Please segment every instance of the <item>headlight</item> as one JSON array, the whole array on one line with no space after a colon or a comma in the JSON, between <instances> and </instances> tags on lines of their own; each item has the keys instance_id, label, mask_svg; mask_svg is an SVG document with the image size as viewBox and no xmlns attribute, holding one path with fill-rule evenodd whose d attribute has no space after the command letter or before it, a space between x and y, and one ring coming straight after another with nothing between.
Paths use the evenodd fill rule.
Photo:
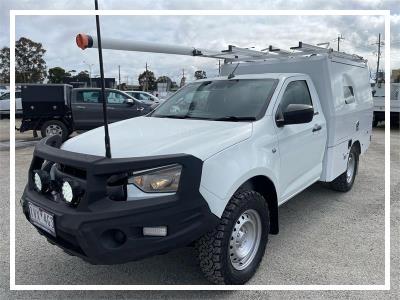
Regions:
<instances>
[{"instance_id":1,"label":"headlight","mask_svg":"<svg viewBox=\"0 0 400 300\"><path fill-rule=\"evenodd\" d=\"M33 177L34 187L36 191L40 192L45 193L49 190L51 181L49 173L43 170L34 170L33 173Z\"/></svg>"},{"instance_id":2,"label":"headlight","mask_svg":"<svg viewBox=\"0 0 400 300\"><path fill-rule=\"evenodd\" d=\"M176 164L168 166L136 172L128 179L128 184L133 184L137 187L143 191L148 193L163 192L176 192L178 188L182 169L183 166Z\"/></svg>"}]
</instances>

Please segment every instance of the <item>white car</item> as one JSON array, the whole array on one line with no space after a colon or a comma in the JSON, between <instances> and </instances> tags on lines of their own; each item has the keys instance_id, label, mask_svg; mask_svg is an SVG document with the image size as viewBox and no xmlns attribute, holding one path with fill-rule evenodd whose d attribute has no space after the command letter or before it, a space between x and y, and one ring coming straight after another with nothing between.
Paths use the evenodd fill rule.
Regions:
<instances>
[{"instance_id":1,"label":"white car","mask_svg":"<svg viewBox=\"0 0 400 300\"><path fill-rule=\"evenodd\" d=\"M141 91L124 91L124 92L138 100L144 103L152 105L157 105L163 102L163 100L161 100L155 96L147 92Z\"/></svg>"},{"instance_id":2,"label":"white car","mask_svg":"<svg viewBox=\"0 0 400 300\"><path fill-rule=\"evenodd\" d=\"M279 226L278 207L317 181L327 182L336 191L349 192L355 181L360 157L369 147L372 131L372 98L366 61L356 57L336 56L326 52L310 55L308 51L305 56L266 60L223 65L220 77L200 80L187 84L150 114L110 124L109 129L112 158L105 157L104 128L100 127L70 139L62 144L60 138L54 137L43 140L36 146L29 175L29 181L22 197L22 204L27 218L50 240L72 254L96 264L115 264L143 258L194 243L198 249L200 266L206 277L214 283L243 284L254 275L264 255L269 234L278 234Z\"/></svg>"},{"instance_id":3,"label":"white car","mask_svg":"<svg viewBox=\"0 0 400 300\"><path fill-rule=\"evenodd\" d=\"M0 96L0 118L11 115L10 114L10 92L6 92ZM21 91L16 91L15 96L16 105L15 103L16 114L18 115L22 114L22 112Z\"/></svg>"}]
</instances>

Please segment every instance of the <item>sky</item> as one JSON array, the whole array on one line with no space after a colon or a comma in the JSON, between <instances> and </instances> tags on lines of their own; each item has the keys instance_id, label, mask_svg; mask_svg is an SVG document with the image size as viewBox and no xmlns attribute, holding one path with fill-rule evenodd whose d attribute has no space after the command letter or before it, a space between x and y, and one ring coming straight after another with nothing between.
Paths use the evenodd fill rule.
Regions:
<instances>
[{"instance_id":1,"label":"sky","mask_svg":"<svg viewBox=\"0 0 400 300\"><path fill-rule=\"evenodd\" d=\"M101 16L102 36L104 40L108 37L142 41L149 41L197 47L219 51L227 48L230 44L240 47L251 47L262 49L272 45L287 49L298 44L298 40L313 44L330 41L330 46L336 49L337 45L336 39L339 33L344 37L340 44L341 51L360 55L367 59L372 70L376 70L377 48L377 37L380 32L384 41L390 37L384 37L384 18L377 16L303 16L298 16L138 16ZM23 36L42 44L47 51L44 57L48 68L59 66L67 70L89 70L89 65L93 76L99 75L97 49L80 50L75 43L75 35L81 32L95 35L95 20L93 16L17 16L16 21L16 33L17 39ZM363 0L359 1L324 1L320 0L308 1L281 0L267 1L258 0L186 1L173 0L169 1L135 1L121 0L117 1L99 0L100 9L391 9L391 60L392 68L400 68L400 1ZM143 72L146 63L156 76L166 75L179 83L183 69L188 80L192 80L195 70L206 70L208 77L218 76L218 61L214 59L158 54L108 50L103 50L105 76L118 78L118 66L120 66L122 83L137 84L138 75ZM92 9L94 1L89 0L71 1L43 0L39 1L27 0L16 0L10 1L0 0L0 47L9 46L9 9Z\"/></svg>"}]
</instances>

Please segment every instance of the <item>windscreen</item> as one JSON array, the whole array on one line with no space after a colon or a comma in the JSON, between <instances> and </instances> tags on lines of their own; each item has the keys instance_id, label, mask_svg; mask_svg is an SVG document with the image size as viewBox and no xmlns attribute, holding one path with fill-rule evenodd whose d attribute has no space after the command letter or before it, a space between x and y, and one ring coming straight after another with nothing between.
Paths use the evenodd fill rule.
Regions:
<instances>
[{"instance_id":1,"label":"windscreen","mask_svg":"<svg viewBox=\"0 0 400 300\"><path fill-rule=\"evenodd\" d=\"M236 121L245 120L256 120L265 109L276 86L277 80L273 79L232 79L228 80L222 80L195 82L187 85L172 96L155 110L151 116L156 117L183 118Z\"/></svg>"}]
</instances>

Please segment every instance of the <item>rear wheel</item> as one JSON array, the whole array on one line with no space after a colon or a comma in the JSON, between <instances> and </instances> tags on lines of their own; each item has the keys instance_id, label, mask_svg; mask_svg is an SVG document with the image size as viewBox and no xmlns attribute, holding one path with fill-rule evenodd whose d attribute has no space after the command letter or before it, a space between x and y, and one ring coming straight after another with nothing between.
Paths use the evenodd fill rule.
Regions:
<instances>
[{"instance_id":1,"label":"rear wheel","mask_svg":"<svg viewBox=\"0 0 400 300\"><path fill-rule=\"evenodd\" d=\"M212 231L200 238L196 245L198 251L200 266L207 279L214 283L223 284L244 284L254 275L263 257L268 239L269 225L269 213L267 203L263 196L254 191L244 190L239 190L231 199L226 208L221 218L219 225Z\"/></svg>"},{"instance_id":2,"label":"rear wheel","mask_svg":"<svg viewBox=\"0 0 400 300\"><path fill-rule=\"evenodd\" d=\"M67 127L63 122L56 120L49 120L44 123L41 128L41 134L43 138L46 137L56 135L62 136L61 137L63 141L67 139L70 133Z\"/></svg>"},{"instance_id":3,"label":"rear wheel","mask_svg":"<svg viewBox=\"0 0 400 300\"><path fill-rule=\"evenodd\" d=\"M348 155L347 166L346 171L330 183L331 188L338 191L345 192L349 191L352 187L354 183L358 168L359 154L356 147L353 145Z\"/></svg>"}]
</instances>

